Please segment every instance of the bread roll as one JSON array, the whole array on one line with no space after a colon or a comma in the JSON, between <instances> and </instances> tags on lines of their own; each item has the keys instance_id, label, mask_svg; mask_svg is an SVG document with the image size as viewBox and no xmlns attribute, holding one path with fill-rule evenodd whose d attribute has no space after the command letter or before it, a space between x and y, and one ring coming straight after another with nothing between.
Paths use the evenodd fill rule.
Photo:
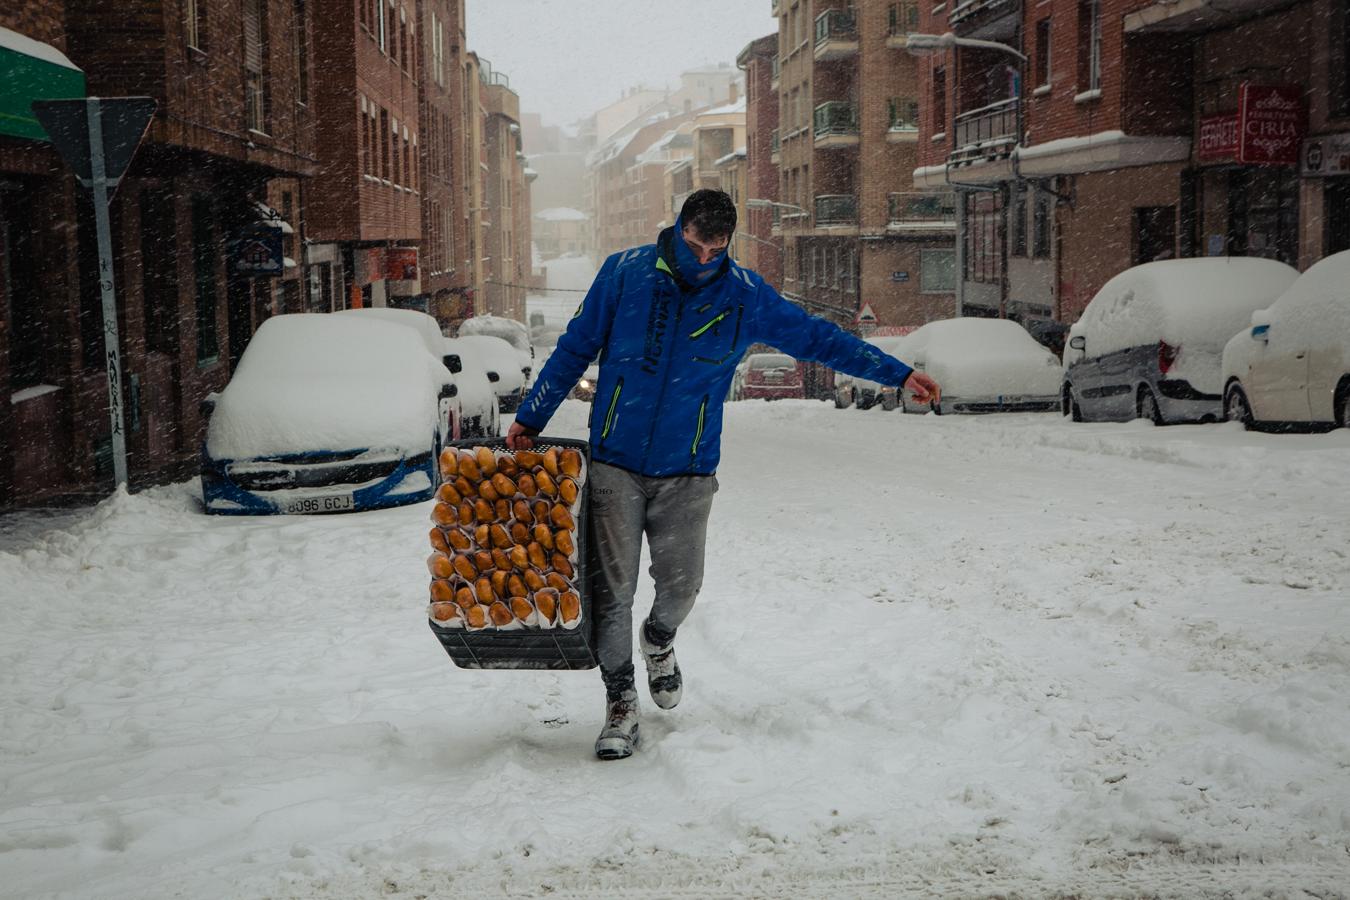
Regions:
<instances>
[{"instance_id":1,"label":"bread roll","mask_svg":"<svg viewBox=\"0 0 1350 900\"><path fill-rule=\"evenodd\" d=\"M478 572L474 564L468 554L459 554L452 559L453 572L467 581L471 582L477 577Z\"/></svg>"},{"instance_id":2,"label":"bread roll","mask_svg":"<svg viewBox=\"0 0 1350 900\"><path fill-rule=\"evenodd\" d=\"M508 576L507 583L508 591L513 596L524 596L528 594L529 590L523 579L519 574L512 573Z\"/></svg>"},{"instance_id":3,"label":"bread roll","mask_svg":"<svg viewBox=\"0 0 1350 900\"><path fill-rule=\"evenodd\" d=\"M480 630L486 627L488 623L487 612L487 607L476 604L464 611L464 616L467 625L470 630Z\"/></svg>"},{"instance_id":4,"label":"bread roll","mask_svg":"<svg viewBox=\"0 0 1350 900\"><path fill-rule=\"evenodd\" d=\"M536 499L531 505L531 510L534 520L538 522L548 522L552 505L548 500L542 499Z\"/></svg>"},{"instance_id":5,"label":"bread roll","mask_svg":"<svg viewBox=\"0 0 1350 900\"><path fill-rule=\"evenodd\" d=\"M450 555L453 551L447 540L446 532L441 527L433 527L429 533L429 538L432 550Z\"/></svg>"},{"instance_id":6,"label":"bread roll","mask_svg":"<svg viewBox=\"0 0 1350 900\"><path fill-rule=\"evenodd\" d=\"M559 456L557 448L550 448L542 455L541 464L546 472L551 476L555 478L559 475L560 470L559 463Z\"/></svg>"},{"instance_id":7,"label":"bread roll","mask_svg":"<svg viewBox=\"0 0 1350 900\"><path fill-rule=\"evenodd\" d=\"M486 550L476 550L473 555L473 562L478 572L485 575L494 568L492 557L490 551Z\"/></svg>"},{"instance_id":8,"label":"bread roll","mask_svg":"<svg viewBox=\"0 0 1350 900\"><path fill-rule=\"evenodd\" d=\"M497 500L499 496L491 480L484 479L478 486L478 496L487 501L492 502Z\"/></svg>"},{"instance_id":9,"label":"bread roll","mask_svg":"<svg viewBox=\"0 0 1350 900\"><path fill-rule=\"evenodd\" d=\"M504 525L497 523L490 526L489 532L492 545L496 548L505 548L510 547L513 543L511 536Z\"/></svg>"},{"instance_id":10,"label":"bread roll","mask_svg":"<svg viewBox=\"0 0 1350 900\"><path fill-rule=\"evenodd\" d=\"M438 622L445 623L460 617L460 608L453 603L445 602L436 602L431 604L431 617Z\"/></svg>"},{"instance_id":11,"label":"bread roll","mask_svg":"<svg viewBox=\"0 0 1350 900\"><path fill-rule=\"evenodd\" d=\"M542 456L537 452L529 450L522 450L516 452L516 459L518 464L522 469L531 470L541 464Z\"/></svg>"},{"instance_id":12,"label":"bread roll","mask_svg":"<svg viewBox=\"0 0 1350 900\"><path fill-rule=\"evenodd\" d=\"M462 586L455 589L454 602L463 610L467 610L471 607L477 605L477 598L472 588L466 586Z\"/></svg>"},{"instance_id":13,"label":"bread roll","mask_svg":"<svg viewBox=\"0 0 1350 900\"><path fill-rule=\"evenodd\" d=\"M554 505L549 512L549 518L557 528L565 528L570 530L575 528L575 522L572 516L564 504L559 503Z\"/></svg>"},{"instance_id":14,"label":"bread roll","mask_svg":"<svg viewBox=\"0 0 1350 900\"><path fill-rule=\"evenodd\" d=\"M547 587L546 583L542 575L536 570L532 568L526 568L522 574L523 579L530 592L536 592Z\"/></svg>"},{"instance_id":15,"label":"bread roll","mask_svg":"<svg viewBox=\"0 0 1350 900\"><path fill-rule=\"evenodd\" d=\"M437 500L451 505L457 507L463 498L459 493L452 482L446 480L438 489L436 495Z\"/></svg>"},{"instance_id":16,"label":"bread roll","mask_svg":"<svg viewBox=\"0 0 1350 900\"><path fill-rule=\"evenodd\" d=\"M571 589L572 585L565 576L558 572L550 572L545 575L545 580L547 587L563 592Z\"/></svg>"},{"instance_id":17,"label":"bread roll","mask_svg":"<svg viewBox=\"0 0 1350 900\"><path fill-rule=\"evenodd\" d=\"M494 514L497 522L502 523L510 522L511 516L511 503L505 499L498 499L494 504Z\"/></svg>"},{"instance_id":18,"label":"bread roll","mask_svg":"<svg viewBox=\"0 0 1350 900\"><path fill-rule=\"evenodd\" d=\"M515 617L510 608L507 604L501 601L496 601L490 604L488 612L489 618L494 626L501 627L510 624L515 621Z\"/></svg>"},{"instance_id":19,"label":"bread roll","mask_svg":"<svg viewBox=\"0 0 1350 900\"><path fill-rule=\"evenodd\" d=\"M497 464L498 472L505 475L510 478L516 478L518 471L518 464L515 458L510 455L497 455Z\"/></svg>"},{"instance_id":20,"label":"bread roll","mask_svg":"<svg viewBox=\"0 0 1350 900\"><path fill-rule=\"evenodd\" d=\"M492 588L491 580L486 576L481 576L476 580L474 585L475 593L479 603L486 604L493 602L495 595Z\"/></svg>"},{"instance_id":21,"label":"bread roll","mask_svg":"<svg viewBox=\"0 0 1350 900\"><path fill-rule=\"evenodd\" d=\"M517 487L516 483L502 473L499 472L492 477L491 482L499 497L510 499L516 495L517 491Z\"/></svg>"},{"instance_id":22,"label":"bread roll","mask_svg":"<svg viewBox=\"0 0 1350 900\"><path fill-rule=\"evenodd\" d=\"M511 572L513 565L507 552L503 549L495 548L491 551L494 567L496 569L505 572Z\"/></svg>"},{"instance_id":23,"label":"bread roll","mask_svg":"<svg viewBox=\"0 0 1350 900\"><path fill-rule=\"evenodd\" d=\"M472 543L467 535L459 528L452 528L446 530L447 541L454 550L459 551L464 551L469 549L472 545Z\"/></svg>"},{"instance_id":24,"label":"bread roll","mask_svg":"<svg viewBox=\"0 0 1350 900\"><path fill-rule=\"evenodd\" d=\"M427 559L427 567L433 577L447 579L454 575L455 571L452 559L447 554L440 552L433 552Z\"/></svg>"},{"instance_id":25,"label":"bread roll","mask_svg":"<svg viewBox=\"0 0 1350 900\"><path fill-rule=\"evenodd\" d=\"M574 575L574 570L570 561L565 555L560 552L554 552L551 556L550 563L554 571L565 577L571 579Z\"/></svg>"},{"instance_id":26,"label":"bread roll","mask_svg":"<svg viewBox=\"0 0 1350 900\"><path fill-rule=\"evenodd\" d=\"M488 547L490 543L489 525L485 523L476 525L473 532L473 539L475 544L480 547Z\"/></svg>"},{"instance_id":27,"label":"bread roll","mask_svg":"<svg viewBox=\"0 0 1350 900\"><path fill-rule=\"evenodd\" d=\"M508 591L508 575L507 571L497 570L491 573L489 579L494 596L498 599L506 599L511 595Z\"/></svg>"},{"instance_id":28,"label":"bread roll","mask_svg":"<svg viewBox=\"0 0 1350 900\"><path fill-rule=\"evenodd\" d=\"M442 449L439 458L439 468L441 475L444 480L449 480L454 478L458 473L458 457L454 448L449 447Z\"/></svg>"},{"instance_id":29,"label":"bread roll","mask_svg":"<svg viewBox=\"0 0 1350 900\"><path fill-rule=\"evenodd\" d=\"M474 522L474 508L473 504L466 500L459 505L458 512L458 521L461 526L467 526Z\"/></svg>"},{"instance_id":30,"label":"bread roll","mask_svg":"<svg viewBox=\"0 0 1350 900\"><path fill-rule=\"evenodd\" d=\"M527 526L533 524L535 519L529 503L521 499L516 499L512 505L512 510L514 518L519 522Z\"/></svg>"},{"instance_id":31,"label":"bread roll","mask_svg":"<svg viewBox=\"0 0 1350 900\"><path fill-rule=\"evenodd\" d=\"M581 452L573 448L565 448L560 455L560 469L564 474L573 478L578 477L581 473L583 458Z\"/></svg>"},{"instance_id":32,"label":"bread roll","mask_svg":"<svg viewBox=\"0 0 1350 900\"><path fill-rule=\"evenodd\" d=\"M556 481L545 471L540 471L536 477L536 484L540 495L547 497L551 499L557 496L558 490Z\"/></svg>"},{"instance_id":33,"label":"bread roll","mask_svg":"<svg viewBox=\"0 0 1350 900\"><path fill-rule=\"evenodd\" d=\"M569 477L561 480L559 484L559 496L569 507L575 503L578 497L579 489L576 481Z\"/></svg>"},{"instance_id":34,"label":"bread roll","mask_svg":"<svg viewBox=\"0 0 1350 900\"><path fill-rule=\"evenodd\" d=\"M445 579L437 578L432 581L430 585L430 595L432 602L452 602L454 598L454 589L449 581Z\"/></svg>"},{"instance_id":35,"label":"bread roll","mask_svg":"<svg viewBox=\"0 0 1350 900\"><path fill-rule=\"evenodd\" d=\"M529 567L529 561L526 546L520 543L516 543L509 549L508 553L513 567L518 570L523 571Z\"/></svg>"},{"instance_id":36,"label":"bread roll","mask_svg":"<svg viewBox=\"0 0 1350 900\"><path fill-rule=\"evenodd\" d=\"M529 560L532 566L539 569L545 568L548 563L548 559L544 549L538 542L532 542L526 547Z\"/></svg>"},{"instance_id":37,"label":"bread roll","mask_svg":"<svg viewBox=\"0 0 1350 900\"><path fill-rule=\"evenodd\" d=\"M559 601L560 622L563 627L569 629L574 628L579 624L581 611L579 594L573 592L566 592L561 595Z\"/></svg>"},{"instance_id":38,"label":"bread roll","mask_svg":"<svg viewBox=\"0 0 1350 900\"><path fill-rule=\"evenodd\" d=\"M549 589L544 589L535 593L533 600L539 615L540 624L546 627L550 626L555 622L558 602L559 593L555 590Z\"/></svg>"},{"instance_id":39,"label":"bread roll","mask_svg":"<svg viewBox=\"0 0 1350 900\"><path fill-rule=\"evenodd\" d=\"M497 473L497 460L496 456L492 450L486 447L477 447L475 450L475 458L481 473L484 478L490 478Z\"/></svg>"},{"instance_id":40,"label":"bread roll","mask_svg":"<svg viewBox=\"0 0 1350 900\"><path fill-rule=\"evenodd\" d=\"M465 451L459 456L459 474L466 478L470 483L476 483L482 480L482 476L481 471L477 462L473 455Z\"/></svg>"},{"instance_id":41,"label":"bread roll","mask_svg":"<svg viewBox=\"0 0 1350 900\"><path fill-rule=\"evenodd\" d=\"M471 500L476 494L476 490L473 484L465 477L461 475L455 479L454 484L456 490L461 496L462 500Z\"/></svg>"},{"instance_id":42,"label":"bread roll","mask_svg":"<svg viewBox=\"0 0 1350 900\"><path fill-rule=\"evenodd\" d=\"M493 521L495 517L495 511L493 505L485 499L480 498L474 502L474 513L475 517L479 523L489 523Z\"/></svg>"},{"instance_id":43,"label":"bread roll","mask_svg":"<svg viewBox=\"0 0 1350 900\"><path fill-rule=\"evenodd\" d=\"M458 523L458 508L442 502L437 502L433 508L431 517L434 524L439 525L453 525Z\"/></svg>"},{"instance_id":44,"label":"bread roll","mask_svg":"<svg viewBox=\"0 0 1350 900\"><path fill-rule=\"evenodd\" d=\"M533 540L540 545L546 550L550 551L554 548L553 534L549 527L545 524L540 523L534 526L532 533Z\"/></svg>"},{"instance_id":45,"label":"bread roll","mask_svg":"<svg viewBox=\"0 0 1350 900\"><path fill-rule=\"evenodd\" d=\"M571 530L563 528L556 531L554 535L555 548L569 557L575 555L576 549Z\"/></svg>"},{"instance_id":46,"label":"bread roll","mask_svg":"<svg viewBox=\"0 0 1350 900\"><path fill-rule=\"evenodd\" d=\"M538 488L534 476L528 473L524 473L519 475L516 482L516 486L520 494L527 498L533 498L538 492Z\"/></svg>"},{"instance_id":47,"label":"bread roll","mask_svg":"<svg viewBox=\"0 0 1350 900\"><path fill-rule=\"evenodd\" d=\"M519 521L512 521L510 528L510 536L514 544L528 544L530 537L530 529L523 523Z\"/></svg>"},{"instance_id":48,"label":"bread roll","mask_svg":"<svg viewBox=\"0 0 1350 900\"><path fill-rule=\"evenodd\" d=\"M511 609L516 619L522 623L532 625L537 616L535 608L528 599L522 596L512 596L509 601Z\"/></svg>"}]
</instances>

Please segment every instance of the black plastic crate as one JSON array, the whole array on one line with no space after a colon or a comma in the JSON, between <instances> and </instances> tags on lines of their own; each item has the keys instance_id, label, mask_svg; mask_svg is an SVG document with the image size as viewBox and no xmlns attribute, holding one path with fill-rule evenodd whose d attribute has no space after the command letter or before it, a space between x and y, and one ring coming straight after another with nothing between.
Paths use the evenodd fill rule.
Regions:
<instances>
[{"instance_id":1,"label":"black plastic crate","mask_svg":"<svg viewBox=\"0 0 1350 900\"><path fill-rule=\"evenodd\" d=\"M429 626L455 664L467 669L528 669L577 670L594 668L598 663L595 646L588 550L592 538L589 511L591 464L588 442L570 439L535 437L533 449L541 452L550 448L571 448L580 450L585 461L585 480L581 487L576 519L577 559L574 581L580 599L581 621L576 628L569 630L558 626L551 629L522 629L503 631L492 629L470 632L462 628L445 628L428 619ZM482 446L496 450L509 451L502 438L480 438L452 442L449 446L459 449L471 449Z\"/></svg>"}]
</instances>

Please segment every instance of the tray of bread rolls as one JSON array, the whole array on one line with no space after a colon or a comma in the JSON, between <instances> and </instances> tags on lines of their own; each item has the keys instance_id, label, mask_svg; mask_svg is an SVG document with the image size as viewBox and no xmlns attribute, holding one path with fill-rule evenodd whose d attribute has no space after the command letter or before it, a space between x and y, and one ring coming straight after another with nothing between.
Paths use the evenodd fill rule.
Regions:
<instances>
[{"instance_id":1,"label":"tray of bread rolls","mask_svg":"<svg viewBox=\"0 0 1350 900\"><path fill-rule=\"evenodd\" d=\"M441 479L432 513L431 553L426 563L431 576L428 624L456 665L464 668L585 669L596 666L586 562L589 446L585 441L536 438L532 450L509 451L501 438L458 441L443 449L438 460Z\"/></svg>"}]
</instances>

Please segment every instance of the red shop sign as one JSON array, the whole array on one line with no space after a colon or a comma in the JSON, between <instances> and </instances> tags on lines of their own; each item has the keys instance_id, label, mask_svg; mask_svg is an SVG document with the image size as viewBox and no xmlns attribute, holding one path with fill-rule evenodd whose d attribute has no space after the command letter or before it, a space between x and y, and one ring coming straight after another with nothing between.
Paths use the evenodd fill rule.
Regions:
<instances>
[{"instance_id":1,"label":"red shop sign","mask_svg":"<svg viewBox=\"0 0 1350 900\"><path fill-rule=\"evenodd\" d=\"M1221 160L1230 161L1238 156L1239 117L1236 112L1205 117L1200 120L1198 158L1202 162Z\"/></svg>"},{"instance_id":2,"label":"red shop sign","mask_svg":"<svg viewBox=\"0 0 1350 900\"><path fill-rule=\"evenodd\" d=\"M1240 136L1237 159L1240 163L1290 165L1299 164L1301 144L1305 133L1305 122L1302 89L1297 86L1242 83L1239 93L1239 122Z\"/></svg>"},{"instance_id":3,"label":"red shop sign","mask_svg":"<svg viewBox=\"0 0 1350 900\"><path fill-rule=\"evenodd\" d=\"M387 251L387 279L395 281L412 281L418 279L418 248L392 248Z\"/></svg>"}]
</instances>

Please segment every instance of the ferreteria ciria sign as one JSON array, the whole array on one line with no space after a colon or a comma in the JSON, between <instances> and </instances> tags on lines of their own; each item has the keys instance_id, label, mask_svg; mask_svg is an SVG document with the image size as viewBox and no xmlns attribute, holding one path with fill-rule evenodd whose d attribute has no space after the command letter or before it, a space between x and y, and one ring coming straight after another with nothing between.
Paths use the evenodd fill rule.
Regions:
<instances>
[{"instance_id":1,"label":"ferreteria ciria sign","mask_svg":"<svg viewBox=\"0 0 1350 900\"><path fill-rule=\"evenodd\" d=\"M1302 88L1291 85L1262 85L1243 83L1240 88L1238 118L1238 162L1248 164L1295 165L1299 163L1300 150L1306 128Z\"/></svg>"}]
</instances>

